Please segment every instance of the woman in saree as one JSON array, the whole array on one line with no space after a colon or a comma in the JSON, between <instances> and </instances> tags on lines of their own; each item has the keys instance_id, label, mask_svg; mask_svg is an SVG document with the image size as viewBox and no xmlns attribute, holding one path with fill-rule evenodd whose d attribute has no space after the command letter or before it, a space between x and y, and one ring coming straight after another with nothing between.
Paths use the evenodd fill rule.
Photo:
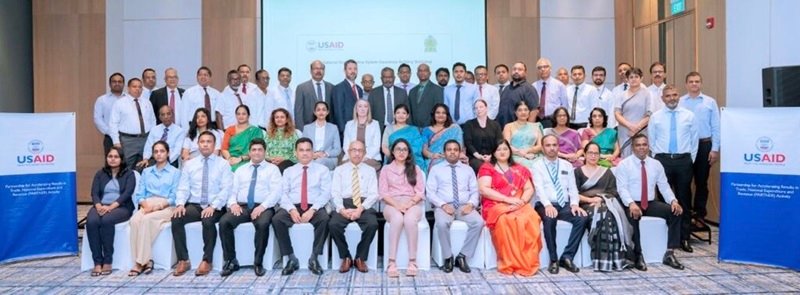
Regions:
<instances>
[{"instance_id":1,"label":"woman in saree","mask_svg":"<svg viewBox=\"0 0 800 295\"><path fill-rule=\"evenodd\" d=\"M653 99L650 95L650 91L641 85L641 80L643 72L640 68L634 67L626 72L627 82L629 83L629 87L616 102L614 109L614 115L618 123L618 141L621 148L621 154L623 158L632 154L632 145L629 141L636 133L647 133L645 129L647 127L653 106Z\"/></svg>"},{"instance_id":2,"label":"woman in saree","mask_svg":"<svg viewBox=\"0 0 800 295\"><path fill-rule=\"evenodd\" d=\"M255 138L263 138L264 134L262 129L255 125L249 124L250 111L249 107L245 105L239 105L235 110L237 123L233 126L226 129L224 135L221 148L221 153L231 166L231 170L234 171L249 161L248 151L250 141Z\"/></svg>"},{"instance_id":3,"label":"woman in saree","mask_svg":"<svg viewBox=\"0 0 800 295\"><path fill-rule=\"evenodd\" d=\"M597 165L608 168L615 167L620 160L619 156L620 150L619 142L617 140L617 133L615 129L611 128L607 128L608 117L604 109L598 107L591 110L589 121L589 127L584 129L581 135L582 145L584 149L588 143L593 142L599 146L600 150L600 158Z\"/></svg>"},{"instance_id":4,"label":"woman in saree","mask_svg":"<svg viewBox=\"0 0 800 295\"><path fill-rule=\"evenodd\" d=\"M389 147L393 145L398 139L405 139L409 144L414 152L413 157L416 164L423 171L427 172L427 166L422 154L422 148L425 141L422 136L417 127L409 124L410 110L408 106L404 104L398 104L394 110L394 124L386 126L383 133L381 149L386 160L385 163L389 163L388 160L391 153Z\"/></svg>"},{"instance_id":5,"label":"woman in saree","mask_svg":"<svg viewBox=\"0 0 800 295\"><path fill-rule=\"evenodd\" d=\"M618 194L616 184L616 179L611 170L598 164L600 157L600 147L597 143L589 142L584 148L584 153L586 157L586 163L581 167L575 169L576 184L578 188L581 205L588 213L591 220L590 225L589 243L591 247L591 255L595 271L620 271L631 266L624 258L624 253L632 243L632 228L627 219L622 205L618 200Z\"/></svg>"},{"instance_id":6,"label":"woman in saree","mask_svg":"<svg viewBox=\"0 0 800 295\"><path fill-rule=\"evenodd\" d=\"M554 112L552 116L554 123L554 127L545 130L545 135L551 134L555 135L558 139L559 148L558 157L568 161L576 168L583 165L580 135L577 131L569 128L569 119L570 117L568 111L565 107L559 107Z\"/></svg>"},{"instance_id":7,"label":"woman in saree","mask_svg":"<svg viewBox=\"0 0 800 295\"><path fill-rule=\"evenodd\" d=\"M265 159L278 167L281 173L287 168L295 164L297 160L294 150L294 146L297 139L302 135L294 126L294 122L287 110L282 108L274 109L271 115L269 125L267 129L267 136L265 137L266 149L266 155Z\"/></svg>"},{"instance_id":8,"label":"woman in saree","mask_svg":"<svg viewBox=\"0 0 800 295\"><path fill-rule=\"evenodd\" d=\"M437 103L433 108L431 121L431 125L423 130L422 135L425 141L423 148L423 155L428 159L427 166L427 170L435 165L445 160L444 155L444 145L449 140L456 140L462 147L461 161L466 164L467 160L465 152L462 128L452 120L449 112L449 108L443 103Z\"/></svg>"},{"instance_id":9,"label":"woman in saree","mask_svg":"<svg viewBox=\"0 0 800 295\"><path fill-rule=\"evenodd\" d=\"M510 275L515 273L524 276L532 276L538 271L540 263L539 256L542 245L540 234L540 218L530 204L534 191L530 171L525 167L515 162L511 154L511 147L508 141L501 139L493 153L493 158L482 166L478 174L478 183L482 201L482 215L491 233L492 241L497 254L497 263L499 272Z\"/></svg>"},{"instance_id":10,"label":"woman in saree","mask_svg":"<svg viewBox=\"0 0 800 295\"><path fill-rule=\"evenodd\" d=\"M218 155L221 148L221 140L218 140L223 137L222 133L217 129L215 124L209 124L210 120L210 112L204 108L198 108L195 112L192 120L189 124L189 130L186 137L183 142L181 156L183 162L187 161L199 155L200 155L198 143L199 135L203 132L208 130L213 133L217 139L214 154Z\"/></svg>"},{"instance_id":11,"label":"woman in saree","mask_svg":"<svg viewBox=\"0 0 800 295\"><path fill-rule=\"evenodd\" d=\"M524 166L530 170L533 165L534 159L539 156L542 151L541 140L542 136L541 123L537 123L529 122L530 111L527 104L524 100L520 100L515 106L516 121L506 124L503 131L503 137L510 143L513 161Z\"/></svg>"}]
</instances>

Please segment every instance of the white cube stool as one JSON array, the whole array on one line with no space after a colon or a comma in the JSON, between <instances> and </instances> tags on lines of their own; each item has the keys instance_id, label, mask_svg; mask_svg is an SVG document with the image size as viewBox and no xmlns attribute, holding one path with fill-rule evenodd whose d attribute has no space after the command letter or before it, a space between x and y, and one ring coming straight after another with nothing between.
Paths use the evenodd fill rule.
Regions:
<instances>
[{"instance_id":1,"label":"white cube stool","mask_svg":"<svg viewBox=\"0 0 800 295\"><path fill-rule=\"evenodd\" d=\"M314 228L312 224L308 223L301 223L299 224L295 224L289 228L289 234L294 254L297 258L301 269L308 269L308 261L311 256L313 248ZM327 240L324 243L322 254L318 257L318 261L323 269L327 269L329 258L327 254L330 250L330 245ZM288 258L283 260L284 266L288 260ZM274 260L278 260L280 254L277 255ZM276 252L280 252L277 248Z\"/></svg>"},{"instance_id":2,"label":"white cube stool","mask_svg":"<svg viewBox=\"0 0 800 295\"><path fill-rule=\"evenodd\" d=\"M125 221L115 225L114 246L114 252L112 262L112 269L123 270L128 270L133 266L130 245L129 221ZM81 271L89 270L93 268L94 264L90 247L89 246L88 235L85 230L82 238L81 261Z\"/></svg>"},{"instance_id":3,"label":"white cube stool","mask_svg":"<svg viewBox=\"0 0 800 295\"><path fill-rule=\"evenodd\" d=\"M463 246L467 235L468 226L465 221L454 220L450 227L450 232L451 250L454 256L458 255L459 252ZM469 259L468 263L471 268L485 268L485 260L484 247L486 237L488 237L482 230L473 257ZM442 257L442 252L440 244L440 237L434 230L431 254L434 262L439 266L443 265L444 257Z\"/></svg>"},{"instance_id":4,"label":"white cube stool","mask_svg":"<svg viewBox=\"0 0 800 295\"><path fill-rule=\"evenodd\" d=\"M482 234L484 242L483 244L484 250L484 264L486 269L491 269L497 267L497 254L495 248L493 244L491 233L488 227L484 226L483 232Z\"/></svg>"},{"instance_id":5,"label":"white cube stool","mask_svg":"<svg viewBox=\"0 0 800 295\"><path fill-rule=\"evenodd\" d=\"M427 221L425 218L421 218L418 224L417 259L416 260L418 269L423 270L429 270L431 265L430 260L430 247L431 243L430 238L430 229ZM398 269L406 269L408 265L409 253L408 255L407 238L405 232L403 231L400 236L397 249L397 255L396 262ZM388 269L388 264L390 244L389 232L391 223L387 222L384 227L384 253L383 260L384 270Z\"/></svg>"},{"instance_id":6,"label":"white cube stool","mask_svg":"<svg viewBox=\"0 0 800 295\"><path fill-rule=\"evenodd\" d=\"M255 245L254 241L255 235L255 227L252 222L245 222L238 225L234 231L235 247L236 257L240 266L250 266L254 265ZM272 227L269 228L269 236L262 263L263 266L271 268L274 262L277 261L278 256L274 255L275 251L275 236Z\"/></svg>"},{"instance_id":7,"label":"white cube stool","mask_svg":"<svg viewBox=\"0 0 800 295\"><path fill-rule=\"evenodd\" d=\"M665 220L661 218L655 217L643 216L639 222L641 247L644 258L647 263L661 263L667 249L668 239L668 228Z\"/></svg>"},{"instance_id":8,"label":"white cube stool","mask_svg":"<svg viewBox=\"0 0 800 295\"><path fill-rule=\"evenodd\" d=\"M203 246L204 246L202 234L202 221L198 221L185 224L186 239L186 243L191 264L192 269L196 269L202 261L203 255ZM219 237L217 237L213 253L212 269L220 272L224 263L223 259L221 243Z\"/></svg>"},{"instance_id":9,"label":"white cube stool","mask_svg":"<svg viewBox=\"0 0 800 295\"><path fill-rule=\"evenodd\" d=\"M357 246L361 239L362 230L361 229L357 222L350 222L345 229L345 237L348 247L348 249L351 255L355 256L357 250ZM368 269L377 270L377 231L375 236L370 244L368 256L366 261ZM338 252L338 248L335 243L332 243L331 262L333 269L338 269L342 262L342 260L339 256Z\"/></svg>"},{"instance_id":10,"label":"white cube stool","mask_svg":"<svg viewBox=\"0 0 800 295\"><path fill-rule=\"evenodd\" d=\"M154 268L157 269L170 270L177 260L174 247L171 229L171 222L166 222L161 227L160 233L156 238L152 245L152 257L154 264Z\"/></svg>"}]
</instances>

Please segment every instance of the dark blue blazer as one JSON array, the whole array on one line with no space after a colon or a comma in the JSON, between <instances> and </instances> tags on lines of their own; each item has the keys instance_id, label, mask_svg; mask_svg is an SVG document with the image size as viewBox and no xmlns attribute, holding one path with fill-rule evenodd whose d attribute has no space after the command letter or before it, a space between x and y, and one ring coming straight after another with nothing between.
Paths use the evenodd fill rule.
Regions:
<instances>
[{"instance_id":1,"label":"dark blue blazer","mask_svg":"<svg viewBox=\"0 0 800 295\"><path fill-rule=\"evenodd\" d=\"M333 115L332 123L336 125L340 134L343 134L347 122L353 119L353 110L357 99L353 94L353 92L349 82L346 79L334 86L331 101L332 99L332 104L331 109L334 110ZM362 96L364 95L363 90L357 83L356 86L359 96L363 99L367 99Z\"/></svg>"}]
</instances>

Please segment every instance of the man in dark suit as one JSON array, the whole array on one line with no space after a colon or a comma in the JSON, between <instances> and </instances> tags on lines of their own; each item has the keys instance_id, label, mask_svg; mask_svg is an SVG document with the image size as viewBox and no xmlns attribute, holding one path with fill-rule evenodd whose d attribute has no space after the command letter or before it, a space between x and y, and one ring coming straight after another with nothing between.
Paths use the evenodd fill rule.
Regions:
<instances>
[{"instance_id":1,"label":"man in dark suit","mask_svg":"<svg viewBox=\"0 0 800 295\"><path fill-rule=\"evenodd\" d=\"M180 125L185 128L189 126L182 126L184 123L191 121L191 118L182 118L183 113L181 99L185 90L177 87L179 80L177 72L174 68L169 68L165 70L165 80L166 86L155 90L150 95L149 99L157 113L163 105L168 105L172 108L172 112L175 116L174 120L175 124ZM161 124L158 114L155 114L156 118L156 124Z\"/></svg>"},{"instance_id":2,"label":"man in dark suit","mask_svg":"<svg viewBox=\"0 0 800 295\"><path fill-rule=\"evenodd\" d=\"M358 70L356 61L349 59L344 64L344 70L346 78L333 88L333 93L331 97L332 102L331 110L337 110L334 114L329 116L331 120L338 128L340 138L343 138L343 134L347 121L352 120L355 103L358 99L365 99L363 89L356 84L355 80L357 76Z\"/></svg>"},{"instance_id":3,"label":"man in dark suit","mask_svg":"<svg viewBox=\"0 0 800 295\"><path fill-rule=\"evenodd\" d=\"M435 83L431 83L430 78L431 73L430 68L427 64L420 64L418 67L417 73L420 83L411 89L409 93L409 106L411 113L411 124L421 128L426 127L430 125L431 111L436 103L443 103L443 88Z\"/></svg>"},{"instance_id":4,"label":"man in dark suit","mask_svg":"<svg viewBox=\"0 0 800 295\"><path fill-rule=\"evenodd\" d=\"M379 89L374 89L370 94L368 98L373 119L378 121L382 132L386 124L394 124L394 108L398 105L403 104L408 105L408 97L405 91L401 87L394 86L395 76L394 70L388 67L382 68L381 75L382 85Z\"/></svg>"},{"instance_id":5,"label":"man in dark suit","mask_svg":"<svg viewBox=\"0 0 800 295\"><path fill-rule=\"evenodd\" d=\"M323 80L325 71L325 66L320 60L316 60L311 63L310 68L312 79L298 85L296 91L294 111L295 119L295 125L301 128L315 120L314 111L314 106L317 101L324 101L331 106L331 97L334 85L331 83ZM335 114L334 108L330 113Z\"/></svg>"}]
</instances>

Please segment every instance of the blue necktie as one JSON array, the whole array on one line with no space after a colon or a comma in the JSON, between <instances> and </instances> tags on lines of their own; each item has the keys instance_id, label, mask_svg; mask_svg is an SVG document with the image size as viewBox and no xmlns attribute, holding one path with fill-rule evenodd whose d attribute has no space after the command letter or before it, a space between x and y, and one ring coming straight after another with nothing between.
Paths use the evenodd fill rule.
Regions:
<instances>
[{"instance_id":1,"label":"blue necktie","mask_svg":"<svg viewBox=\"0 0 800 295\"><path fill-rule=\"evenodd\" d=\"M670 153L674 154L678 152L677 135L677 124L676 113L678 113L674 110L670 112L670 128L669 149L669 153Z\"/></svg>"},{"instance_id":2,"label":"blue necktie","mask_svg":"<svg viewBox=\"0 0 800 295\"><path fill-rule=\"evenodd\" d=\"M253 166L252 164L253 170L253 171L248 191L247 202L248 209L253 209L254 205L254 200L255 188L257 180L257 174L259 166L258 164L254 164Z\"/></svg>"},{"instance_id":3,"label":"blue necktie","mask_svg":"<svg viewBox=\"0 0 800 295\"><path fill-rule=\"evenodd\" d=\"M208 204L208 197L209 175L209 167L208 162L210 158L206 157L203 160L202 183L201 181L201 199L200 203L202 208L206 208Z\"/></svg>"},{"instance_id":4,"label":"blue necktie","mask_svg":"<svg viewBox=\"0 0 800 295\"><path fill-rule=\"evenodd\" d=\"M164 130L163 134L162 135L160 140L162 141L166 141L168 137L168 133L169 129L165 127Z\"/></svg>"},{"instance_id":5,"label":"blue necktie","mask_svg":"<svg viewBox=\"0 0 800 295\"><path fill-rule=\"evenodd\" d=\"M451 164L450 167L451 167L451 171L453 196L453 204L455 208L459 208L461 206L459 198L458 189L457 179L456 166L455 164Z\"/></svg>"},{"instance_id":6,"label":"blue necktie","mask_svg":"<svg viewBox=\"0 0 800 295\"><path fill-rule=\"evenodd\" d=\"M284 88L285 100L286 100L287 108L292 108L291 100L288 88Z\"/></svg>"},{"instance_id":7,"label":"blue necktie","mask_svg":"<svg viewBox=\"0 0 800 295\"><path fill-rule=\"evenodd\" d=\"M555 163L549 163L548 166L549 166L549 170L552 182L553 182L554 188L557 194L557 203L561 206L563 207L565 205L563 188L560 184L557 166Z\"/></svg>"},{"instance_id":8,"label":"blue necktie","mask_svg":"<svg viewBox=\"0 0 800 295\"><path fill-rule=\"evenodd\" d=\"M317 102L318 101L323 101L324 99L322 93L321 86L321 82L316 82Z\"/></svg>"},{"instance_id":9,"label":"blue necktie","mask_svg":"<svg viewBox=\"0 0 800 295\"><path fill-rule=\"evenodd\" d=\"M455 96L455 104L454 109L455 107L454 118L457 123L458 122L460 118L460 88L463 86L457 84L456 87L457 88Z\"/></svg>"}]
</instances>

